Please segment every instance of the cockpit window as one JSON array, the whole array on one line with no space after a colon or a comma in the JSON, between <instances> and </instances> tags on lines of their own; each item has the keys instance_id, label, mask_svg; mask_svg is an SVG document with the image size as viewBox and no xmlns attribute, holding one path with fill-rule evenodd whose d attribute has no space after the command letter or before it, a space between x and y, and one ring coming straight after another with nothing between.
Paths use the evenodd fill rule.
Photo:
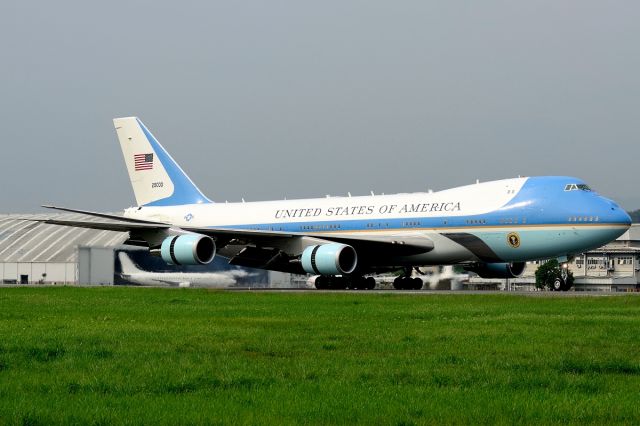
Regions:
<instances>
[{"instance_id":1,"label":"cockpit window","mask_svg":"<svg viewBox=\"0 0 640 426\"><path fill-rule=\"evenodd\" d=\"M567 184L564 190L567 191L574 191L578 190L587 191L591 191L591 189L588 185L584 184Z\"/></svg>"}]
</instances>

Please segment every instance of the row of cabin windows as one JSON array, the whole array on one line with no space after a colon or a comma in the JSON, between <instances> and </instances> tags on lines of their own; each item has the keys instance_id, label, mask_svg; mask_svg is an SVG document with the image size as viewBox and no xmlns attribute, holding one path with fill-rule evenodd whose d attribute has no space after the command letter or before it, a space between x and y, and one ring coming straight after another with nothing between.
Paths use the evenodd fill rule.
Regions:
<instances>
[{"instance_id":1,"label":"row of cabin windows","mask_svg":"<svg viewBox=\"0 0 640 426\"><path fill-rule=\"evenodd\" d=\"M420 226L421 223L419 222L403 222L402 225L404 227L415 227Z\"/></svg>"},{"instance_id":2,"label":"row of cabin windows","mask_svg":"<svg viewBox=\"0 0 640 426\"><path fill-rule=\"evenodd\" d=\"M520 218L522 219L515 217L517 218L503 218L499 219L499 223L502 224L517 224L520 222L525 225L527 221L526 217Z\"/></svg>"},{"instance_id":3,"label":"row of cabin windows","mask_svg":"<svg viewBox=\"0 0 640 426\"><path fill-rule=\"evenodd\" d=\"M306 225L301 227L302 230L334 230L341 229L341 225L337 224L326 224L324 225L316 225L312 226L310 225Z\"/></svg>"},{"instance_id":4,"label":"row of cabin windows","mask_svg":"<svg viewBox=\"0 0 640 426\"><path fill-rule=\"evenodd\" d=\"M573 216L568 218L569 223L570 222L599 222L599 216L591 216L577 217Z\"/></svg>"},{"instance_id":5,"label":"row of cabin windows","mask_svg":"<svg viewBox=\"0 0 640 426\"><path fill-rule=\"evenodd\" d=\"M334 230L341 229L341 225L337 224L330 224L326 225L315 225L313 226L309 225L301 226L301 229L310 231L315 230ZM591 216L577 217L573 216L568 218L568 222L599 222L599 216ZM516 224L520 223L524 224L528 223L526 217L521 218L503 218L499 219L499 224ZM483 219L467 219L465 222L470 225L482 225L487 224L487 220ZM373 228L389 227L389 223L369 223L365 226L370 229ZM418 221L409 221L401 223L403 227L415 227L423 225ZM268 228L252 227L251 230L272 230L275 228ZM447 220L443 220L443 224L447 226Z\"/></svg>"},{"instance_id":6,"label":"row of cabin windows","mask_svg":"<svg viewBox=\"0 0 640 426\"><path fill-rule=\"evenodd\" d=\"M466 220L466 224L485 224L487 223L485 219L473 219L469 220Z\"/></svg>"}]
</instances>

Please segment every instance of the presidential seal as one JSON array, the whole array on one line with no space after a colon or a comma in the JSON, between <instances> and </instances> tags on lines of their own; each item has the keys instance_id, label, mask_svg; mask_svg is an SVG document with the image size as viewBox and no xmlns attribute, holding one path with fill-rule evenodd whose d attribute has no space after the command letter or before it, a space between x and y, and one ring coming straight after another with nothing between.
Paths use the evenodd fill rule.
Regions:
<instances>
[{"instance_id":1,"label":"presidential seal","mask_svg":"<svg viewBox=\"0 0 640 426\"><path fill-rule=\"evenodd\" d=\"M507 241L509 245L513 248L518 248L520 245L520 238L517 232L512 232L507 235Z\"/></svg>"}]
</instances>

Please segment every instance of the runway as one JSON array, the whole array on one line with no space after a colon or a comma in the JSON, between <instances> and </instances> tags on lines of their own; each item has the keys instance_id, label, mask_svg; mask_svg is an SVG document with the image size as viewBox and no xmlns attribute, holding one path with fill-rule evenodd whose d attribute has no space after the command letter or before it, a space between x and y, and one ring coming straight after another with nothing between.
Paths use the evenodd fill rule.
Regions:
<instances>
[{"instance_id":1,"label":"runway","mask_svg":"<svg viewBox=\"0 0 640 426\"><path fill-rule=\"evenodd\" d=\"M342 294L386 294L403 295L426 296L451 295L463 296L466 295L504 295L538 297L567 298L576 297L597 297L633 295L640 296L640 292L590 292L572 291L564 292L542 291L512 291L466 290L453 291L451 290L393 290L389 289L371 290L323 290L299 288L263 288L241 287L233 287L219 290L221 291L248 292L281 293L290 293L323 294L331 293Z\"/></svg>"},{"instance_id":2,"label":"runway","mask_svg":"<svg viewBox=\"0 0 640 426\"><path fill-rule=\"evenodd\" d=\"M174 289L186 291L193 290L206 290L214 292L236 292L259 293L295 293L312 295L333 294L384 295L401 295L421 296L425 297L430 296L453 295L457 296L474 295L493 295L539 297L554 298L636 296L640 296L640 292L594 292L572 291L564 292L542 291L507 291L485 290L401 290L389 289L367 290L319 290L311 288L282 288L248 287L213 288L202 286L183 287L165 286L144 286L132 284L128 285L105 286L87 285L70 285L69 287L99 288L110 287L145 289ZM20 284L0 284L0 288L46 288L65 287L62 285Z\"/></svg>"}]
</instances>

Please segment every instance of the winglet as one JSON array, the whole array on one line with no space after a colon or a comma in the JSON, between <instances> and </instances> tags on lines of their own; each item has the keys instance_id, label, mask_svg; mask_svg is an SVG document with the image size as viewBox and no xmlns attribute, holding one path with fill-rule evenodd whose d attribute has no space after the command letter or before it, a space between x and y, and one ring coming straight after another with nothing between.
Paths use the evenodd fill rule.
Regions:
<instances>
[{"instance_id":1,"label":"winglet","mask_svg":"<svg viewBox=\"0 0 640 426\"><path fill-rule=\"evenodd\" d=\"M212 203L209 199L203 194L145 126L137 117L115 118L114 123L138 206L166 206L191 204Z\"/></svg>"}]
</instances>

